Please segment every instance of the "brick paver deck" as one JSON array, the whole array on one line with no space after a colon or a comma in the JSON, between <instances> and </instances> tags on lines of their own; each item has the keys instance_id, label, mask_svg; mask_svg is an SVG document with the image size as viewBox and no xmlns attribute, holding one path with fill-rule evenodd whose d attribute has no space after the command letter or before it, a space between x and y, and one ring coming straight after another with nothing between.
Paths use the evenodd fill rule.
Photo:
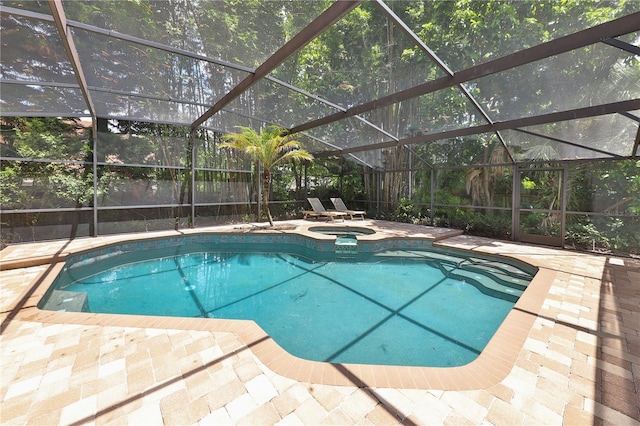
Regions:
<instances>
[{"instance_id":1,"label":"brick paver deck","mask_svg":"<svg viewBox=\"0 0 640 426\"><path fill-rule=\"evenodd\" d=\"M62 321L59 313L39 312L34 306L47 285L45 277L55 268L50 259L78 250L128 238L148 238L149 234L102 237L11 246L0 252L2 334L0 338L0 424L9 424L362 424L616 424L640 424L640 260L582 253L460 235L449 230L373 221L358 221L357 225L378 226L381 234L428 237L445 246L512 256L541 267L538 289L544 290L513 310L515 329L502 328L490 344L495 357L482 365L487 375L468 370L430 369L415 376L415 370L312 364L283 356L256 324L224 324L202 319L148 318L146 323L132 317L69 313ZM301 220L287 223L289 228L305 224ZM247 233L249 227L234 230ZM517 335L524 326L525 335Z\"/></svg>"}]
</instances>

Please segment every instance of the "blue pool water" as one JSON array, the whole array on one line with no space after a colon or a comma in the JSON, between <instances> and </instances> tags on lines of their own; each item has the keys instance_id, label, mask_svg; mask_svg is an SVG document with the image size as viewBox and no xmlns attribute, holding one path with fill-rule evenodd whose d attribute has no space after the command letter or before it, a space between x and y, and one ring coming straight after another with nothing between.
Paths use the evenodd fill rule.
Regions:
<instances>
[{"instance_id":1,"label":"blue pool water","mask_svg":"<svg viewBox=\"0 0 640 426\"><path fill-rule=\"evenodd\" d=\"M531 278L530 272L490 259L469 259L430 248L385 249L372 252L361 252L348 258L337 257L328 245L319 251L293 244L265 241L257 243L204 244L187 241L166 247L135 250L109 249L96 256L87 256L75 262L69 262L39 306L44 309L91 311L90 312L254 320L279 344L291 354L310 360L349 363L424 366L459 366L474 361L500 325Z\"/></svg>"}]
</instances>

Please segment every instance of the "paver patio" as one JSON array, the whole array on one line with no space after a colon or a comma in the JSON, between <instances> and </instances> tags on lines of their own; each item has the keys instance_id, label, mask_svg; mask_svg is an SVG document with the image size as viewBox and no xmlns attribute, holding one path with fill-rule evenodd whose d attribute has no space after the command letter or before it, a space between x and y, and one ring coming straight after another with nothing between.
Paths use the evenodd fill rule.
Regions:
<instances>
[{"instance_id":1,"label":"paver patio","mask_svg":"<svg viewBox=\"0 0 640 426\"><path fill-rule=\"evenodd\" d=\"M576 252L461 235L453 236L441 235L437 244L489 253L508 254L553 272L548 291L522 345L503 379L490 386L471 390L446 390L442 387L330 385L292 379L274 371L263 362L260 342L229 331L191 328L189 321L169 317L161 327L132 327L128 317L99 326L73 317L65 322L52 322L36 310L33 295L39 292L40 277L52 266L46 260L53 255L115 241L131 236L112 236L11 246L0 253L2 263L31 260L17 268L0 270L2 320L1 349L0 424L332 424L600 424L625 425L640 424L640 260ZM442 229L367 220L358 224L374 225L391 235L442 234ZM332 373L356 384L360 380L337 367ZM146 238L151 234L136 234L133 238ZM302 225L303 221L291 221L290 226Z\"/></svg>"}]
</instances>

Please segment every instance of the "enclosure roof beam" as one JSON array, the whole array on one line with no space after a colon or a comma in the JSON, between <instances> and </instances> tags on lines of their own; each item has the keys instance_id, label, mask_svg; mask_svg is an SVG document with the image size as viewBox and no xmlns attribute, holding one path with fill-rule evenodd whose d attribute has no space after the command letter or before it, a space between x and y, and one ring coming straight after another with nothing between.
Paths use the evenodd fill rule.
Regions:
<instances>
[{"instance_id":1,"label":"enclosure roof beam","mask_svg":"<svg viewBox=\"0 0 640 426\"><path fill-rule=\"evenodd\" d=\"M290 130L293 133L313 128L399 102L494 74L577 49L602 41L640 30L640 11L617 19L562 37L514 53L503 57L456 72L451 75L442 77L351 108L344 112L339 112L295 127Z\"/></svg>"},{"instance_id":2,"label":"enclosure roof beam","mask_svg":"<svg viewBox=\"0 0 640 426\"><path fill-rule=\"evenodd\" d=\"M375 149L379 149L404 145L409 145L467 136L504 130L511 130L523 127L539 125L617 113L640 109L640 99L629 100L553 113L498 122L477 126L411 137L396 141L392 141L344 149L337 151L314 153L315 157L338 155ZM592 148L581 146L586 150Z\"/></svg>"},{"instance_id":3,"label":"enclosure roof beam","mask_svg":"<svg viewBox=\"0 0 640 426\"><path fill-rule=\"evenodd\" d=\"M96 116L95 109L88 87L86 79L73 38L69 29L66 17L62 3L62 0L48 0L49 5L52 12L54 22L62 41L63 45L73 69L90 114L94 119Z\"/></svg>"},{"instance_id":4,"label":"enclosure roof beam","mask_svg":"<svg viewBox=\"0 0 640 426\"><path fill-rule=\"evenodd\" d=\"M605 155L619 158L624 156L596 148L591 147L587 147L578 143L572 142L551 136L523 129L512 129L515 131L534 136L540 138L579 148L585 149Z\"/></svg>"},{"instance_id":5,"label":"enclosure roof beam","mask_svg":"<svg viewBox=\"0 0 640 426\"><path fill-rule=\"evenodd\" d=\"M347 154L350 158L353 161L364 166L369 168L370 169L374 169L373 165L370 164L358 157L353 154Z\"/></svg>"},{"instance_id":6,"label":"enclosure roof beam","mask_svg":"<svg viewBox=\"0 0 640 426\"><path fill-rule=\"evenodd\" d=\"M639 123L640 123L640 117L625 111L626 112L621 112L620 114L630 119Z\"/></svg>"},{"instance_id":7,"label":"enclosure roof beam","mask_svg":"<svg viewBox=\"0 0 640 426\"><path fill-rule=\"evenodd\" d=\"M53 19L51 15L41 13L32 11L15 8L7 6L0 4L0 15L6 15L10 16L13 15L24 17L31 19L44 20L44 21L53 22Z\"/></svg>"},{"instance_id":8,"label":"enclosure roof beam","mask_svg":"<svg viewBox=\"0 0 640 426\"><path fill-rule=\"evenodd\" d=\"M334 3L300 32L286 43L257 68L254 73L250 75L233 88L198 119L194 121L191 127L196 128L239 96L250 87L266 76L288 58L304 47L311 41L348 13L359 5L364 0L342 0Z\"/></svg>"},{"instance_id":9,"label":"enclosure roof beam","mask_svg":"<svg viewBox=\"0 0 640 426\"><path fill-rule=\"evenodd\" d=\"M313 136L305 133L300 133L303 135L323 145L325 145L336 149L337 151L340 148L330 143ZM373 168L373 166L367 163L353 154L345 154L348 156L354 161L367 167L372 168Z\"/></svg>"},{"instance_id":10,"label":"enclosure roof beam","mask_svg":"<svg viewBox=\"0 0 640 426\"><path fill-rule=\"evenodd\" d=\"M628 52L636 55L640 55L640 47L634 45L615 38L611 38L609 39L603 40L603 43L619 48Z\"/></svg>"}]
</instances>

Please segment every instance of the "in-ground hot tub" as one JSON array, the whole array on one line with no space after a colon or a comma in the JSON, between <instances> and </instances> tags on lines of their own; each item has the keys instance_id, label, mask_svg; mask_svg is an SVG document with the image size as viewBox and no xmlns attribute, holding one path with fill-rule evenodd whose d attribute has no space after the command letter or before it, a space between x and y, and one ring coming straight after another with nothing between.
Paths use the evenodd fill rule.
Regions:
<instances>
[{"instance_id":1,"label":"in-ground hot tub","mask_svg":"<svg viewBox=\"0 0 640 426\"><path fill-rule=\"evenodd\" d=\"M371 235L377 232L373 229L363 227L347 226L331 226L323 225L321 226L312 226L308 228L308 231L327 235L341 236L352 235L356 236Z\"/></svg>"}]
</instances>

